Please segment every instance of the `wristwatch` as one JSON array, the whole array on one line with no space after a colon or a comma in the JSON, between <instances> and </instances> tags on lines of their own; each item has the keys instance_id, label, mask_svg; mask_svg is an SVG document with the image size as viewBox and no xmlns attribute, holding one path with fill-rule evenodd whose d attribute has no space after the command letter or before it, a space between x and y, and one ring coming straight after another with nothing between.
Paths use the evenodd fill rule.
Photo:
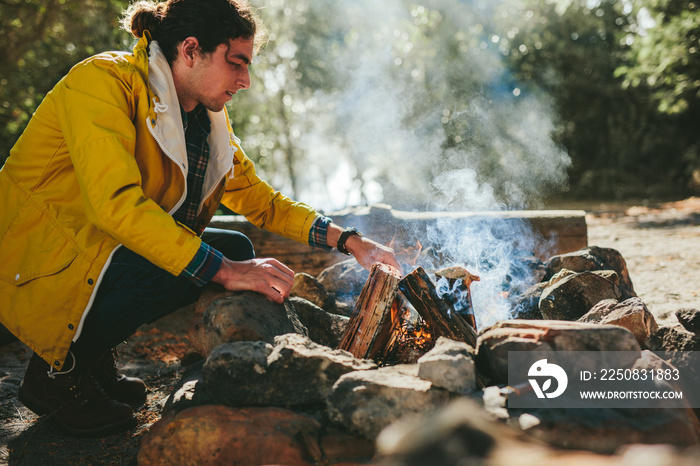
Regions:
<instances>
[{"instance_id":1,"label":"wristwatch","mask_svg":"<svg viewBox=\"0 0 700 466\"><path fill-rule=\"evenodd\" d=\"M336 246L339 252L346 255L351 255L351 253L347 250L346 246L346 242L349 237L355 235L360 237L364 236L355 228L350 228L345 230L341 233Z\"/></svg>"}]
</instances>

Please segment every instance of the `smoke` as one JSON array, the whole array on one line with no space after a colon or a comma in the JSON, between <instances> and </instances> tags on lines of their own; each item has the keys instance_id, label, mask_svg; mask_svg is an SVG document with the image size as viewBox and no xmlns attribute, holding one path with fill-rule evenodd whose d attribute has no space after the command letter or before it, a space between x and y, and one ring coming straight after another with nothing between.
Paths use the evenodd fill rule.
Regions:
<instances>
[{"instance_id":1,"label":"smoke","mask_svg":"<svg viewBox=\"0 0 700 466\"><path fill-rule=\"evenodd\" d=\"M551 140L556 118L548 98L528 83L518 83L506 65L509 31L499 29L507 25L508 1L446 0L425 0L420 5L402 0L342 0L330 3L323 0L309 0L308 10L325 10L324 26L341 36L329 49L326 65L339 80L332 90L315 94L316 106L329 114L305 135L310 179L304 184L311 189L296 194L298 199L328 210L345 206L346 201L368 203L385 202L400 210L502 211L542 206L543 196L566 185L566 170L570 164L569 156ZM479 326L514 316L512 297L534 282L532 253L551 247L526 222L513 219L473 218L456 221L443 219L428 227L427 243L444 262L424 264L432 268L461 265L482 278L472 285L472 296ZM327 173L326 189L317 189L319 172Z\"/></svg>"},{"instance_id":2,"label":"smoke","mask_svg":"<svg viewBox=\"0 0 700 466\"><path fill-rule=\"evenodd\" d=\"M546 255L553 246L553 240L546 240L536 233L526 221L518 218L500 218L496 216L477 216L460 219L440 219L427 227L427 242L434 251L433 257L424 257L421 265L429 269L438 269L456 265L465 267L472 273L480 277L479 281L471 284L471 298L478 328L482 328L497 321L517 317L518 307L518 297L541 278L542 261L537 258ZM467 307L468 303L464 302L461 307Z\"/></svg>"},{"instance_id":3,"label":"smoke","mask_svg":"<svg viewBox=\"0 0 700 466\"><path fill-rule=\"evenodd\" d=\"M298 199L327 210L344 207L347 201L371 204L382 201L402 210L483 210L540 207L544 196L566 185L566 171L571 162L567 154L552 141L555 117L548 98L529 83L517 83L505 62L510 49L503 19L508 2L430 0L417 4L402 0L343 0L330 3L321 0L310 0L307 9L324 11L323 24L343 40L336 40L324 60L336 81L333 89L315 93L316 107L326 115L310 114L317 131L306 131L302 138L308 158L308 189L296 194ZM319 166L328 182L325 189L318 189ZM319 147L320 131L328 144Z\"/></svg>"}]
</instances>

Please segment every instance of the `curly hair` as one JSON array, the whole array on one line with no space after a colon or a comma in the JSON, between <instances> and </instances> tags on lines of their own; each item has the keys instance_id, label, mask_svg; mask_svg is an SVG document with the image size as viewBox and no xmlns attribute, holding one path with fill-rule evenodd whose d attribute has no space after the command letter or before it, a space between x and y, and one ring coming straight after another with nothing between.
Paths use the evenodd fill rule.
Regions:
<instances>
[{"instance_id":1,"label":"curly hair","mask_svg":"<svg viewBox=\"0 0 700 466\"><path fill-rule=\"evenodd\" d=\"M170 0L158 3L151 0L141 0L130 5L125 12L121 22L123 29L129 31L137 38L141 38L147 29L153 39L158 42L168 62L172 64L177 56L177 45L188 37L196 37L203 53L210 54L221 44L240 37L248 39L253 37L256 53L264 42L266 37L264 27L256 12L247 0Z\"/></svg>"}]
</instances>

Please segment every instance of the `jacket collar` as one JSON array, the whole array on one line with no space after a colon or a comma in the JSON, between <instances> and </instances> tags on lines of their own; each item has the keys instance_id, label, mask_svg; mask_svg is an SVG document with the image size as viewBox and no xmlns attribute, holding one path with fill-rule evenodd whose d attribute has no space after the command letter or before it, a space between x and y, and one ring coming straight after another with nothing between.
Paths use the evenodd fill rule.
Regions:
<instances>
[{"instance_id":1,"label":"jacket collar","mask_svg":"<svg viewBox=\"0 0 700 466\"><path fill-rule=\"evenodd\" d=\"M148 48L148 72L150 116L148 125L151 133L169 158L181 167L183 174L187 173L188 165L184 129L177 95L170 66L157 42L150 40L150 35L145 34L134 50ZM233 144L234 137L229 124L225 109L219 112L207 111L211 124L211 132L208 139L210 150L210 157L202 189L203 200L209 196L214 188L233 167L233 155L238 148Z\"/></svg>"},{"instance_id":2,"label":"jacket collar","mask_svg":"<svg viewBox=\"0 0 700 466\"><path fill-rule=\"evenodd\" d=\"M151 41L148 45L149 54L148 61L149 102L151 119L150 124L154 136L166 154L187 171L187 158L183 123L180 112L180 108L170 66L156 41Z\"/></svg>"}]
</instances>

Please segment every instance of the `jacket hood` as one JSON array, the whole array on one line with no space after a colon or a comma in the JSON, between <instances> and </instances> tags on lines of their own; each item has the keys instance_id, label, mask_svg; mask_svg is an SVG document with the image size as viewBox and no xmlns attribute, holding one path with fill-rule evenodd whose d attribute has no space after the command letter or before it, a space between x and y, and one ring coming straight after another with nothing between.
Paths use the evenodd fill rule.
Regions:
<instances>
[{"instance_id":1,"label":"jacket hood","mask_svg":"<svg viewBox=\"0 0 700 466\"><path fill-rule=\"evenodd\" d=\"M184 130L180 107L170 65L164 55L157 41L150 41L146 35L137 46L147 46L149 51L148 58L148 82L153 95L150 103L152 116L149 128L152 134L168 157L180 166L185 177L188 169L188 163ZM211 132L208 139L210 156L202 188L202 200L206 199L232 169L235 152L237 148L233 142L235 138L230 127L225 109L218 112L207 111L211 124Z\"/></svg>"}]
</instances>

